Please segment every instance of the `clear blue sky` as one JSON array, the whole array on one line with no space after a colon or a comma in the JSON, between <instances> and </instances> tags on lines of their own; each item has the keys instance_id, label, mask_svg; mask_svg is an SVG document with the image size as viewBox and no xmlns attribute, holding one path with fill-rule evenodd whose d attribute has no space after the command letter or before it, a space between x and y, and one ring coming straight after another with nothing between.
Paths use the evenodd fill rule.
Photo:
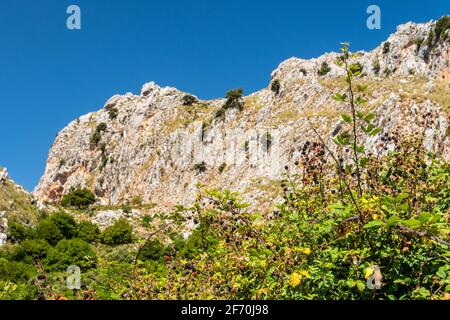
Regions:
<instances>
[{"instance_id":1,"label":"clear blue sky","mask_svg":"<svg viewBox=\"0 0 450 320\"><path fill-rule=\"evenodd\" d=\"M169 85L205 98L222 96L230 88L243 87L247 94L266 86L271 72L282 61L293 56L308 58L317 56L327 51L337 50L341 41L351 41L353 49L372 49L394 31L397 25L408 21L425 22L450 13L450 0L382 0L326 1L274 0L268 1L222 0L160 1L129 0L125 1L105 0L0 0L0 166L6 166L15 181L31 191L44 171L47 154L57 132L72 120L83 114L100 109L108 98L117 93L138 92L144 83L154 81L161 85ZM82 31L69 31L66 27L66 8L71 4L79 5L82 11ZM382 30L371 30L366 29L366 8L371 4L380 5L382 12Z\"/></svg>"}]
</instances>

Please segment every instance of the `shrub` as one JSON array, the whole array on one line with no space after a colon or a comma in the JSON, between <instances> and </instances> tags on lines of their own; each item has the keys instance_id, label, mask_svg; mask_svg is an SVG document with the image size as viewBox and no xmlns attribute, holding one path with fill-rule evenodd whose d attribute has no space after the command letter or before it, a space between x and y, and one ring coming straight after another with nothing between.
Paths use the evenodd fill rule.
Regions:
<instances>
[{"instance_id":1,"label":"shrub","mask_svg":"<svg viewBox=\"0 0 450 320\"><path fill-rule=\"evenodd\" d=\"M32 278L36 271L34 267L26 264L22 262L9 261L3 258L0 258L0 279L3 280L10 281L16 283L26 282Z\"/></svg>"},{"instance_id":2,"label":"shrub","mask_svg":"<svg viewBox=\"0 0 450 320\"><path fill-rule=\"evenodd\" d=\"M445 32L450 29L450 16L444 16L438 20L435 25L435 30L434 28L436 42L438 42L441 40L446 40L446 37L449 35Z\"/></svg>"},{"instance_id":3,"label":"shrub","mask_svg":"<svg viewBox=\"0 0 450 320\"><path fill-rule=\"evenodd\" d=\"M64 195L61 201L61 205L65 207L75 207L80 209L84 209L88 207L90 205L95 203L95 195L89 190L85 188L80 189L80 188L73 190L68 193Z\"/></svg>"},{"instance_id":4,"label":"shrub","mask_svg":"<svg viewBox=\"0 0 450 320\"><path fill-rule=\"evenodd\" d=\"M197 172L197 173L201 173L206 172L207 169L206 164L203 160L201 163L198 163L194 165L194 170L198 171Z\"/></svg>"},{"instance_id":5,"label":"shrub","mask_svg":"<svg viewBox=\"0 0 450 320\"><path fill-rule=\"evenodd\" d=\"M197 102L197 99L193 96L188 94L186 95L182 98L183 104L185 106L190 106Z\"/></svg>"},{"instance_id":6,"label":"shrub","mask_svg":"<svg viewBox=\"0 0 450 320\"><path fill-rule=\"evenodd\" d=\"M224 107L220 107L222 108L217 109L215 113L215 118L223 118L225 116L226 110Z\"/></svg>"},{"instance_id":7,"label":"shrub","mask_svg":"<svg viewBox=\"0 0 450 320\"><path fill-rule=\"evenodd\" d=\"M120 219L113 224L113 225L109 227L104 230L101 236L102 243L109 245L116 245L127 244L132 242L132 227L126 219Z\"/></svg>"},{"instance_id":8,"label":"shrub","mask_svg":"<svg viewBox=\"0 0 450 320\"><path fill-rule=\"evenodd\" d=\"M91 143L95 145L96 145L100 142L101 138L101 136L102 132L106 131L107 127L106 123L105 123L101 122L103 123L98 124L94 133L92 137L91 138Z\"/></svg>"},{"instance_id":9,"label":"shrub","mask_svg":"<svg viewBox=\"0 0 450 320\"><path fill-rule=\"evenodd\" d=\"M21 223L14 222L10 222L8 226L8 239L16 241L21 241L32 238L33 234L33 232L32 228L28 226Z\"/></svg>"},{"instance_id":10,"label":"shrub","mask_svg":"<svg viewBox=\"0 0 450 320\"><path fill-rule=\"evenodd\" d=\"M150 240L145 243L143 247L139 256L140 259L145 260L160 260L166 255L171 253L171 251L169 247L167 247L158 240Z\"/></svg>"},{"instance_id":11,"label":"shrub","mask_svg":"<svg viewBox=\"0 0 450 320\"><path fill-rule=\"evenodd\" d=\"M69 214L64 212L58 212L52 215L51 215L49 219L57 226L64 238L69 239L75 236L76 234L76 230L77 226L75 221L73 217Z\"/></svg>"},{"instance_id":12,"label":"shrub","mask_svg":"<svg viewBox=\"0 0 450 320\"><path fill-rule=\"evenodd\" d=\"M424 38L417 38L415 39L416 49L416 53L418 53L419 52L424 41Z\"/></svg>"},{"instance_id":13,"label":"shrub","mask_svg":"<svg viewBox=\"0 0 450 320\"><path fill-rule=\"evenodd\" d=\"M327 62L322 62L321 67L318 71L319 72L317 72L319 76L323 76L330 72L331 70L331 69L328 64Z\"/></svg>"},{"instance_id":14,"label":"shrub","mask_svg":"<svg viewBox=\"0 0 450 320\"><path fill-rule=\"evenodd\" d=\"M107 105L105 108L107 111L110 119L113 120L117 118L118 114L118 112L119 112L117 108L112 105Z\"/></svg>"},{"instance_id":15,"label":"shrub","mask_svg":"<svg viewBox=\"0 0 450 320\"><path fill-rule=\"evenodd\" d=\"M381 69L379 62L380 61L374 61L372 65L372 69L375 74L378 75L380 71L380 67Z\"/></svg>"},{"instance_id":16,"label":"shrub","mask_svg":"<svg viewBox=\"0 0 450 320\"><path fill-rule=\"evenodd\" d=\"M382 52L384 55L388 54L390 50L390 46L391 46L390 42L386 41L385 43L384 41Z\"/></svg>"},{"instance_id":17,"label":"shrub","mask_svg":"<svg viewBox=\"0 0 450 320\"><path fill-rule=\"evenodd\" d=\"M41 220L38 224L35 231L35 237L38 239L46 240L50 245L55 245L61 240L65 237L63 235L57 226L50 218L46 218L46 219Z\"/></svg>"},{"instance_id":18,"label":"shrub","mask_svg":"<svg viewBox=\"0 0 450 320\"><path fill-rule=\"evenodd\" d=\"M219 167L218 169L219 173L223 173L223 172L226 168L227 165L224 161Z\"/></svg>"},{"instance_id":19,"label":"shrub","mask_svg":"<svg viewBox=\"0 0 450 320\"><path fill-rule=\"evenodd\" d=\"M77 238L68 240L68 239L61 240L53 249L49 250L48 255L45 261L49 271L64 271L71 265L75 265L79 267L83 270L87 270L96 266L97 258L95 253L87 242Z\"/></svg>"},{"instance_id":20,"label":"shrub","mask_svg":"<svg viewBox=\"0 0 450 320\"><path fill-rule=\"evenodd\" d=\"M280 81L277 79L276 79L272 82L271 87L271 91L275 93L277 95L279 94L281 87Z\"/></svg>"},{"instance_id":21,"label":"shrub","mask_svg":"<svg viewBox=\"0 0 450 320\"><path fill-rule=\"evenodd\" d=\"M48 252L51 247L47 241L40 239L33 240L25 240L15 247L14 254L14 260L21 261L28 264L32 264L36 260L41 260L46 257Z\"/></svg>"},{"instance_id":22,"label":"shrub","mask_svg":"<svg viewBox=\"0 0 450 320\"><path fill-rule=\"evenodd\" d=\"M243 108L243 101L242 103L243 92L244 92L242 88L238 88L238 89L231 90L227 92L226 97L227 99L223 106L225 110L232 108L239 109L237 110L242 110Z\"/></svg>"},{"instance_id":23,"label":"shrub","mask_svg":"<svg viewBox=\"0 0 450 320\"><path fill-rule=\"evenodd\" d=\"M392 71L387 67L386 67L383 72L383 73L385 77L389 77L391 75Z\"/></svg>"},{"instance_id":24,"label":"shrub","mask_svg":"<svg viewBox=\"0 0 450 320\"><path fill-rule=\"evenodd\" d=\"M304 76L308 75L307 74L307 70L305 68L301 68L300 71L303 75Z\"/></svg>"},{"instance_id":25,"label":"shrub","mask_svg":"<svg viewBox=\"0 0 450 320\"><path fill-rule=\"evenodd\" d=\"M91 222L87 221L83 221L78 224L76 233L78 238L90 243L98 241L100 238L100 232L101 234L99 227L95 224Z\"/></svg>"}]
</instances>

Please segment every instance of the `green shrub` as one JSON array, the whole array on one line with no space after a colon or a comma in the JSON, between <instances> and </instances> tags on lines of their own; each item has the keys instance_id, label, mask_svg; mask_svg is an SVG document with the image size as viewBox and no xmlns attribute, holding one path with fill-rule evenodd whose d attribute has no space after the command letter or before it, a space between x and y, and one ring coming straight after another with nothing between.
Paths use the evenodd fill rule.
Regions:
<instances>
[{"instance_id":1,"label":"green shrub","mask_svg":"<svg viewBox=\"0 0 450 320\"><path fill-rule=\"evenodd\" d=\"M61 205L65 207L75 207L80 209L84 209L88 207L90 205L95 203L96 199L95 200L95 195L89 190L85 188L79 189L80 188L73 190L68 193L64 195L61 201Z\"/></svg>"},{"instance_id":2,"label":"green shrub","mask_svg":"<svg viewBox=\"0 0 450 320\"><path fill-rule=\"evenodd\" d=\"M196 173L203 173L207 171L207 167L205 162L203 161L200 163L198 163L194 165L194 170L198 172Z\"/></svg>"},{"instance_id":3,"label":"green shrub","mask_svg":"<svg viewBox=\"0 0 450 320\"><path fill-rule=\"evenodd\" d=\"M384 55L388 54L390 50L390 46L391 46L390 42L386 41L385 43L384 41L382 52Z\"/></svg>"},{"instance_id":4,"label":"green shrub","mask_svg":"<svg viewBox=\"0 0 450 320\"><path fill-rule=\"evenodd\" d=\"M77 226L75 221L73 217L69 214L61 211L51 215L49 219L57 226L64 238L69 239L75 236L76 234L76 230Z\"/></svg>"},{"instance_id":5,"label":"green shrub","mask_svg":"<svg viewBox=\"0 0 450 320\"><path fill-rule=\"evenodd\" d=\"M109 118L112 120L116 119L118 115L118 111L119 112L117 108L112 105L107 105L105 108L107 111L109 115Z\"/></svg>"},{"instance_id":6,"label":"green shrub","mask_svg":"<svg viewBox=\"0 0 450 320\"><path fill-rule=\"evenodd\" d=\"M100 238L100 232L101 234L99 227L95 224L91 222L87 221L83 221L78 224L77 229L77 237L81 239L90 243L98 241Z\"/></svg>"},{"instance_id":7,"label":"green shrub","mask_svg":"<svg viewBox=\"0 0 450 320\"><path fill-rule=\"evenodd\" d=\"M444 16L441 18L436 22L434 31L435 35L436 42L440 42L438 41L443 40L445 41L447 36L446 31L450 29L450 16Z\"/></svg>"},{"instance_id":8,"label":"green shrub","mask_svg":"<svg viewBox=\"0 0 450 320\"><path fill-rule=\"evenodd\" d=\"M227 92L226 97L227 99L223 106L225 110L233 108L240 110L244 109L243 108L243 104L242 100L243 94L244 92L242 88L236 88L238 89L234 89Z\"/></svg>"},{"instance_id":9,"label":"green shrub","mask_svg":"<svg viewBox=\"0 0 450 320\"><path fill-rule=\"evenodd\" d=\"M139 256L140 260L161 260L163 257L171 252L170 248L167 247L158 240L150 240L145 243L143 247Z\"/></svg>"},{"instance_id":10,"label":"green shrub","mask_svg":"<svg viewBox=\"0 0 450 320\"><path fill-rule=\"evenodd\" d=\"M113 224L113 225L109 227L104 230L101 236L102 243L109 245L117 245L131 243L132 241L132 227L126 219L120 219Z\"/></svg>"},{"instance_id":11,"label":"green shrub","mask_svg":"<svg viewBox=\"0 0 450 320\"><path fill-rule=\"evenodd\" d=\"M31 227L28 226L21 223L14 222L10 222L8 226L8 238L11 240L22 241L27 239L31 239L33 235L33 231Z\"/></svg>"},{"instance_id":12,"label":"green shrub","mask_svg":"<svg viewBox=\"0 0 450 320\"><path fill-rule=\"evenodd\" d=\"M16 283L26 282L30 280L33 276L37 270L32 266L28 265L22 262L9 261L3 258L0 258L0 280L4 280L9 281Z\"/></svg>"},{"instance_id":13,"label":"green shrub","mask_svg":"<svg viewBox=\"0 0 450 320\"><path fill-rule=\"evenodd\" d=\"M83 270L87 270L96 266L97 258L95 253L87 242L77 238L68 240L68 239L61 240L56 246L49 250L46 260L45 259L46 265L49 271L64 271L71 265L75 265L79 267Z\"/></svg>"},{"instance_id":14,"label":"green shrub","mask_svg":"<svg viewBox=\"0 0 450 320\"><path fill-rule=\"evenodd\" d=\"M218 169L219 173L223 173L223 172L225 169L227 165L224 161L219 167Z\"/></svg>"},{"instance_id":15,"label":"green shrub","mask_svg":"<svg viewBox=\"0 0 450 320\"><path fill-rule=\"evenodd\" d=\"M101 122L103 123L98 124L94 133L92 137L91 138L91 143L95 145L97 145L101 140L102 132L106 131L107 127L106 123L105 123Z\"/></svg>"},{"instance_id":16,"label":"green shrub","mask_svg":"<svg viewBox=\"0 0 450 320\"><path fill-rule=\"evenodd\" d=\"M374 61L372 64L372 69L375 74L378 75L380 71L380 67L381 69L379 61Z\"/></svg>"},{"instance_id":17,"label":"green shrub","mask_svg":"<svg viewBox=\"0 0 450 320\"><path fill-rule=\"evenodd\" d=\"M38 224L35 231L35 237L38 239L46 240L49 244L54 245L56 245L59 241L63 239L64 237L62 233L59 229L57 225L49 218L48 218L41 220Z\"/></svg>"},{"instance_id":18,"label":"green shrub","mask_svg":"<svg viewBox=\"0 0 450 320\"><path fill-rule=\"evenodd\" d=\"M277 79L275 79L271 84L271 91L275 93L277 95L279 94L281 87L280 81Z\"/></svg>"},{"instance_id":19,"label":"green shrub","mask_svg":"<svg viewBox=\"0 0 450 320\"><path fill-rule=\"evenodd\" d=\"M51 247L47 241L40 239L33 240L27 240L23 241L15 247L14 254L14 260L21 261L28 264L32 264L36 260L41 260L46 257L48 252Z\"/></svg>"},{"instance_id":20,"label":"green shrub","mask_svg":"<svg viewBox=\"0 0 450 320\"><path fill-rule=\"evenodd\" d=\"M183 105L186 106L190 106L197 102L197 99L193 96L188 94L186 95L182 98L183 102Z\"/></svg>"},{"instance_id":21,"label":"green shrub","mask_svg":"<svg viewBox=\"0 0 450 320\"><path fill-rule=\"evenodd\" d=\"M318 71L319 72L317 72L319 76L323 76L330 72L331 70L331 69L328 64L327 62L322 62L321 67Z\"/></svg>"}]
</instances>

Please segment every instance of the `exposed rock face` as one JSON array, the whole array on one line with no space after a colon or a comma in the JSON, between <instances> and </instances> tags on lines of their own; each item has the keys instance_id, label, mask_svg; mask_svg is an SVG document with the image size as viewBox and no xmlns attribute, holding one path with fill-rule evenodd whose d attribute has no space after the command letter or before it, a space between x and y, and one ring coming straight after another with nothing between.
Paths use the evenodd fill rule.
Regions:
<instances>
[{"instance_id":1,"label":"exposed rock face","mask_svg":"<svg viewBox=\"0 0 450 320\"><path fill-rule=\"evenodd\" d=\"M182 98L186 94L174 88L162 88L154 83L145 84L139 96L131 94L112 96L103 109L83 116L72 122L59 133L49 153L46 170L34 193L41 201L56 202L73 187L87 187L96 193L102 203L112 205L138 199L164 207L191 202L194 198L197 183L243 191L248 201L260 203L260 209L264 211L265 193L276 189L272 181L280 178L286 164L299 157L300 142L316 138L305 116L310 118L317 130L330 142L332 132L339 128L340 116L344 107L330 98L337 92L344 90L345 84L342 80L343 70L335 64L338 53L328 53L318 58L307 60L292 58L282 63L272 74L272 78L280 81L281 91L277 94L266 88L244 98L244 107L242 111L235 109L227 110L224 119L214 115L225 100L202 101L192 106L183 106ZM431 51L425 43L433 23L424 24L409 23L399 26L397 32L388 38L389 46L382 44L370 52L358 52L355 60L362 65L365 76L358 80L369 85L369 107L375 113L383 134L398 130L405 133L421 130L420 114L431 113L433 125L427 130L425 143L428 149L435 151L450 159L448 130L449 72L450 45L448 41L439 43ZM375 151L378 137L366 140L367 149ZM323 63L327 62L331 70L324 76L317 75ZM419 47L419 39L425 39Z\"/></svg>"},{"instance_id":2,"label":"exposed rock face","mask_svg":"<svg viewBox=\"0 0 450 320\"><path fill-rule=\"evenodd\" d=\"M6 211L0 211L0 246L4 245L6 242L7 238L8 226L8 222L6 218Z\"/></svg>"}]
</instances>

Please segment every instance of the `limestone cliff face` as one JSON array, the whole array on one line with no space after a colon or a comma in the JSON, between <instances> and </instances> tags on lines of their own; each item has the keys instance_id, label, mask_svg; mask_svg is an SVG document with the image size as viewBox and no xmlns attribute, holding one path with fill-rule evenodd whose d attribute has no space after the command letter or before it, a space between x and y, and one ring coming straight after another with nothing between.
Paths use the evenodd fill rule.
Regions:
<instances>
[{"instance_id":1,"label":"limestone cliff face","mask_svg":"<svg viewBox=\"0 0 450 320\"><path fill-rule=\"evenodd\" d=\"M258 203L264 209L267 192L276 192L274 181L280 178L285 165L298 158L300 142L316 138L305 116L310 118L314 126L330 142L332 133L340 123L340 115L345 108L331 98L336 92L344 90L343 70L334 63L338 53L328 53L318 58L307 60L292 58L280 64L272 74L272 79L280 81L280 90L277 94L268 87L245 97L243 110L229 109L222 118L215 115L226 100L201 101L191 106L183 106L184 93L174 88L160 87L154 83L144 85L140 94L116 95L109 99L101 110L80 117L72 122L58 134L49 153L45 174L34 191L35 196L42 201L55 202L73 187L86 186L96 193L103 204L118 204L135 199L165 207L180 203L186 204L193 200L197 183L241 191L249 202ZM431 112L433 125L426 132L426 147L450 159L450 139L448 135L449 81L449 66L450 50L449 41L442 41L430 48L426 44L428 35L433 26L431 22L424 24L409 23L399 26L397 32L387 39L388 45L384 43L370 52L358 52L356 59L363 67L363 75L358 81L368 85L369 108L377 115L379 125L385 134L393 131L410 132L421 130L420 115ZM317 75L323 63L327 62L331 70L324 76ZM379 137L366 141L369 149L376 150Z\"/></svg>"}]
</instances>

